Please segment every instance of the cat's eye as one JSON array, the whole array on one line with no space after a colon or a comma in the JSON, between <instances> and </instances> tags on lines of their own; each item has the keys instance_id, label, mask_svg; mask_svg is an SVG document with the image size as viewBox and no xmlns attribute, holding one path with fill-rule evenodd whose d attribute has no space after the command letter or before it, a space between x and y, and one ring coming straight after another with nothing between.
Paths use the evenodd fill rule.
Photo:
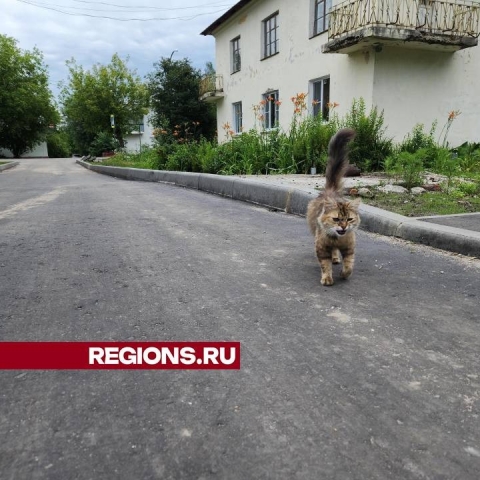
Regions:
<instances>
[{"instance_id":1,"label":"cat's eye","mask_svg":"<svg viewBox=\"0 0 480 480\"><path fill-rule=\"evenodd\" d=\"M347 221L350 222L354 220L353 218L348 218Z\"/></svg>"},{"instance_id":2,"label":"cat's eye","mask_svg":"<svg viewBox=\"0 0 480 480\"><path fill-rule=\"evenodd\" d=\"M336 222L340 221L339 220L339 218L338 217L334 217L332 220Z\"/></svg>"}]
</instances>

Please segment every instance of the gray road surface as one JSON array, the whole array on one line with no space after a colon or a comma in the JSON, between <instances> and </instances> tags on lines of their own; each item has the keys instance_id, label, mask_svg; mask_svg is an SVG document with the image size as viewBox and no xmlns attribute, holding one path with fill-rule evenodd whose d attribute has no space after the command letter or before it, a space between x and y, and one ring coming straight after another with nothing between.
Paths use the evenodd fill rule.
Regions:
<instances>
[{"instance_id":1,"label":"gray road surface","mask_svg":"<svg viewBox=\"0 0 480 480\"><path fill-rule=\"evenodd\" d=\"M199 192L161 184L122 181L90 172L68 160L22 160L20 166L0 174L0 341L177 340L229 340L242 342L242 367L240 371L23 371L0 371L0 479L36 479L406 479L480 479L480 376L479 262L359 232L356 269L351 280L322 288L312 240L304 219Z\"/></svg>"}]
</instances>

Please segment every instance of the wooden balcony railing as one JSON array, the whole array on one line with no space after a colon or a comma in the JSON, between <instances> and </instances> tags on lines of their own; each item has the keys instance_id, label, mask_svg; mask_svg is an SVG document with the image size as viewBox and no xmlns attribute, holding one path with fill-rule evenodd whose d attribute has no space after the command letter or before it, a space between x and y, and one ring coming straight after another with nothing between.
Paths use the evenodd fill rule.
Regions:
<instances>
[{"instance_id":1,"label":"wooden balcony railing","mask_svg":"<svg viewBox=\"0 0 480 480\"><path fill-rule=\"evenodd\" d=\"M208 75L202 78L200 84L200 89L199 93L201 98L207 99L212 97L213 99L223 97L223 75L212 75Z\"/></svg>"},{"instance_id":2,"label":"wooden balcony railing","mask_svg":"<svg viewBox=\"0 0 480 480\"><path fill-rule=\"evenodd\" d=\"M451 37L469 37L478 38L480 31L480 3L472 0L451 0L447 1L439 0L345 0L331 9L329 16L329 22L328 39L332 40L351 35L362 28L375 26L386 27L397 27L401 29L414 30L436 35L445 35Z\"/></svg>"}]
</instances>

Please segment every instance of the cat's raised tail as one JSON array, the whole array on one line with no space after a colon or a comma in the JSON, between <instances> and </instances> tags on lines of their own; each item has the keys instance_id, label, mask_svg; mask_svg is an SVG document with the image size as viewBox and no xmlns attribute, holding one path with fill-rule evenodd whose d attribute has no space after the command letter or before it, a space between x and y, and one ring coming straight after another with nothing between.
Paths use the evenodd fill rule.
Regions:
<instances>
[{"instance_id":1,"label":"cat's raised tail","mask_svg":"<svg viewBox=\"0 0 480 480\"><path fill-rule=\"evenodd\" d=\"M326 169L326 178L325 193L332 192L339 194L341 194L343 189L343 178L347 169L349 164L348 157L348 145L351 140L353 140L356 134L355 130L349 128L345 128L339 130L330 140L328 148L328 161Z\"/></svg>"}]
</instances>

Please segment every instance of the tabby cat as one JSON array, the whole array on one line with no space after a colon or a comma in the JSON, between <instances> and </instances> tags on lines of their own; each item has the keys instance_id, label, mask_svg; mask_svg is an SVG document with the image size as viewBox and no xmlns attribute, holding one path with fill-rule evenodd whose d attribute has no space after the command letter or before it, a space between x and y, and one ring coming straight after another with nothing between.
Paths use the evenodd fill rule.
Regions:
<instances>
[{"instance_id":1,"label":"tabby cat","mask_svg":"<svg viewBox=\"0 0 480 480\"><path fill-rule=\"evenodd\" d=\"M352 273L354 264L355 246L355 231L361 222L358 211L360 199L350 200L343 198L343 178L348 165L348 157L347 152L348 144L355 136L355 130L345 128L338 131L331 139L328 148L328 161L326 171L326 181L325 190L316 198L309 203L307 211L307 220L310 228L315 237L315 248L317 257L321 267L321 284L327 286L333 285L332 264L340 263L343 257L343 267L340 276L346 280Z\"/></svg>"}]
</instances>

